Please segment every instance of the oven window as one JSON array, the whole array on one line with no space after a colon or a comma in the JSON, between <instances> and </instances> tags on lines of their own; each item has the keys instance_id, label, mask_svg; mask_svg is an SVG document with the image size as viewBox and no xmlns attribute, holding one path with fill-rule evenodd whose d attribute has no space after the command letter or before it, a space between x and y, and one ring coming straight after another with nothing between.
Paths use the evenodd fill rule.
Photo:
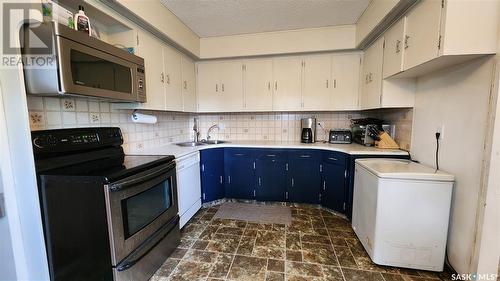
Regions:
<instances>
[{"instance_id":1,"label":"oven window","mask_svg":"<svg viewBox=\"0 0 500 281\"><path fill-rule=\"evenodd\" d=\"M149 189L131 197L122 200L122 209L125 234L126 239L133 235L153 221L164 212L169 209L172 203L171 192L171 180L170 178Z\"/></svg>"},{"instance_id":2,"label":"oven window","mask_svg":"<svg viewBox=\"0 0 500 281\"><path fill-rule=\"evenodd\" d=\"M72 77L74 84L89 87L128 93L132 93L132 70L128 67L84 53L72 49L70 53Z\"/></svg>"}]
</instances>

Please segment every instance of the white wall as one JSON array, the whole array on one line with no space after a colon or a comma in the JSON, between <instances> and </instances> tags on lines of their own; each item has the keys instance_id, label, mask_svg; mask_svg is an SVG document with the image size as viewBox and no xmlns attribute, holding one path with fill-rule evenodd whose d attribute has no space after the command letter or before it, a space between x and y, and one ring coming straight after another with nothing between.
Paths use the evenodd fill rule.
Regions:
<instances>
[{"instance_id":1,"label":"white wall","mask_svg":"<svg viewBox=\"0 0 500 281\"><path fill-rule=\"evenodd\" d=\"M475 267L472 263L473 252L475 245L477 202L481 184L482 169L485 158L483 154L486 136L490 95L490 86L492 79L494 60L490 57L485 57L457 66L426 75L418 79L414 112L413 125L412 147L411 151L414 158L427 165L434 166L435 142L435 132L437 127L441 125L445 126L440 153L440 168L455 175L456 179L454 188L447 249L450 262L459 273L465 273L474 272Z\"/></svg>"},{"instance_id":2,"label":"white wall","mask_svg":"<svg viewBox=\"0 0 500 281\"><path fill-rule=\"evenodd\" d=\"M301 52L311 52L354 49L355 29L355 25L345 25L343 26L338 26L315 28L292 30L249 34L201 38L200 41L200 58L204 59L215 58L233 57L296 53Z\"/></svg>"}]
</instances>

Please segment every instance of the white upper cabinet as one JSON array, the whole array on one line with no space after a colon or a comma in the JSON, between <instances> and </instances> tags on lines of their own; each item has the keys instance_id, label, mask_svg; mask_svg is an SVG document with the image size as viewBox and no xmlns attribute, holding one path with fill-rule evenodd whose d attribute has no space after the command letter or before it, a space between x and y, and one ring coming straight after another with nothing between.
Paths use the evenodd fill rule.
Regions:
<instances>
[{"instance_id":1,"label":"white upper cabinet","mask_svg":"<svg viewBox=\"0 0 500 281\"><path fill-rule=\"evenodd\" d=\"M403 54L405 51L404 45L405 37L405 17L404 17L391 27L388 31L384 33L385 43L384 51L383 56L383 77L384 79L400 72L403 71Z\"/></svg>"},{"instance_id":2,"label":"white upper cabinet","mask_svg":"<svg viewBox=\"0 0 500 281\"><path fill-rule=\"evenodd\" d=\"M196 89L195 66L194 62L187 57L183 56L181 60L182 78L182 87L183 107L184 111L189 112L196 112L197 110Z\"/></svg>"},{"instance_id":3,"label":"white upper cabinet","mask_svg":"<svg viewBox=\"0 0 500 281\"><path fill-rule=\"evenodd\" d=\"M406 107L411 107L414 105L415 85L415 78L387 79L382 79L383 67L384 41L384 37L381 37L365 51L363 66L363 74L361 83L362 87L361 96L361 109L389 108Z\"/></svg>"},{"instance_id":4,"label":"white upper cabinet","mask_svg":"<svg viewBox=\"0 0 500 281\"><path fill-rule=\"evenodd\" d=\"M338 54L332 55L332 77L331 82L332 92L331 105L329 109L338 110L355 110L359 109L359 92L361 64L361 53L350 53L348 54Z\"/></svg>"},{"instance_id":5,"label":"white upper cabinet","mask_svg":"<svg viewBox=\"0 0 500 281\"><path fill-rule=\"evenodd\" d=\"M383 55L384 39L382 36L368 48L365 51L363 65L362 87L361 96L361 109L366 109L379 108L381 105L382 83L382 73Z\"/></svg>"},{"instance_id":6,"label":"white upper cabinet","mask_svg":"<svg viewBox=\"0 0 500 281\"><path fill-rule=\"evenodd\" d=\"M164 72L162 54L162 50L164 46L160 40L147 32L142 30L138 31L138 42L137 51L138 55L144 58L145 64L146 88L147 102L140 104L134 104L135 108L155 110L165 110L166 99L164 89ZM123 104L128 106L130 104Z\"/></svg>"},{"instance_id":7,"label":"white upper cabinet","mask_svg":"<svg viewBox=\"0 0 500 281\"><path fill-rule=\"evenodd\" d=\"M248 60L244 62L244 106L244 111L272 111L273 93L273 61L270 59L262 59L260 60Z\"/></svg>"},{"instance_id":8,"label":"white upper cabinet","mask_svg":"<svg viewBox=\"0 0 500 281\"><path fill-rule=\"evenodd\" d=\"M287 57L285 58L277 58L273 59L273 73L274 83L273 105L273 109L277 111L285 111L302 110L302 97L301 93L302 81L302 59L298 57Z\"/></svg>"},{"instance_id":9,"label":"white upper cabinet","mask_svg":"<svg viewBox=\"0 0 500 281\"><path fill-rule=\"evenodd\" d=\"M242 63L239 61L227 61L223 62L218 62L198 63L198 93L199 111L204 112L224 112L241 111L243 108L243 82L242 78L243 74L242 69Z\"/></svg>"},{"instance_id":10,"label":"white upper cabinet","mask_svg":"<svg viewBox=\"0 0 500 281\"><path fill-rule=\"evenodd\" d=\"M302 95L303 103L302 110L327 110L331 109L332 87L333 87L332 82L331 70L332 66L331 61L331 55L320 55L316 56L310 56L304 57L303 72L303 88Z\"/></svg>"},{"instance_id":11,"label":"white upper cabinet","mask_svg":"<svg viewBox=\"0 0 500 281\"><path fill-rule=\"evenodd\" d=\"M498 21L500 1L490 1L422 0L411 10L407 14L403 20L385 34L386 40L386 55L392 55L384 60L384 78L393 75L398 78L407 77L415 77L487 54L492 54L497 51L498 33ZM390 50L394 45L394 39L403 36L403 44L402 55L395 56ZM402 71L396 72L396 68L399 64L403 65Z\"/></svg>"},{"instance_id":12,"label":"white upper cabinet","mask_svg":"<svg viewBox=\"0 0 500 281\"><path fill-rule=\"evenodd\" d=\"M183 111L182 83L181 66L181 55L175 50L167 46L163 47L163 53L164 75L163 79L165 87L166 99L166 109L174 111Z\"/></svg>"},{"instance_id":13,"label":"white upper cabinet","mask_svg":"<svg viewBox=\"0 0 500 281\"><path fill-rule=\"evenodd\" d=\"M431 0L425 0L417 4L416 7L411 10L406 17L406 33L404 37L404 47L405 51L404 60L404 69L409 69L428 61L432 60L438 56L439 48L438 50L440 32L441 10L441 1Z\"/></svg>"}]
</instances>

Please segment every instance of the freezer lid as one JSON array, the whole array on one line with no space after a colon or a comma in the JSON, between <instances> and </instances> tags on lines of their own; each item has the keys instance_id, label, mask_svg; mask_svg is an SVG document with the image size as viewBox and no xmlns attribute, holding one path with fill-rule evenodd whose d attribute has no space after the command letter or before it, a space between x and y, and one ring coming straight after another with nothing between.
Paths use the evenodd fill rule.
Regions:
<instances>
[{"instance_id":1,"label":"freezer lid","mask_svg":"<svg viewBox=\"0 0 500 281\"><path fill-rule=\"evenodd\" d=\"M442 171L436 171L435 168L429 167L409 160L397 159L384 159L372 158L370 159L357 159L356 164L360 165L375 175L380 178L404 179L411 180L419 180L442 181L454 181L454 176Z\"/></svg>"}]
</instances>

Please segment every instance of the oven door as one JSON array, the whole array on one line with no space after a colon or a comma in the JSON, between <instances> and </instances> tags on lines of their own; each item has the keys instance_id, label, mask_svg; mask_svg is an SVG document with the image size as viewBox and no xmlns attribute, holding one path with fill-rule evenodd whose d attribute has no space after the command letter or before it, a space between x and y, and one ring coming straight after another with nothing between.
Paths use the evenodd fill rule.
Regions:
<instances>
[{"instance_id":1,"label":"oven door","mask_svg":"<svg viewBox=\"0 0 500 281\"><path fill-rule=\"evenodd\" d=\"M178 213L178 208L176 184L175 163L173 160L172 162L165 164L105 186L106 204L112 256L113 265L116 265L142 244L157 231L170 221L176 217Z\"/></svg>"}]
</instances>

